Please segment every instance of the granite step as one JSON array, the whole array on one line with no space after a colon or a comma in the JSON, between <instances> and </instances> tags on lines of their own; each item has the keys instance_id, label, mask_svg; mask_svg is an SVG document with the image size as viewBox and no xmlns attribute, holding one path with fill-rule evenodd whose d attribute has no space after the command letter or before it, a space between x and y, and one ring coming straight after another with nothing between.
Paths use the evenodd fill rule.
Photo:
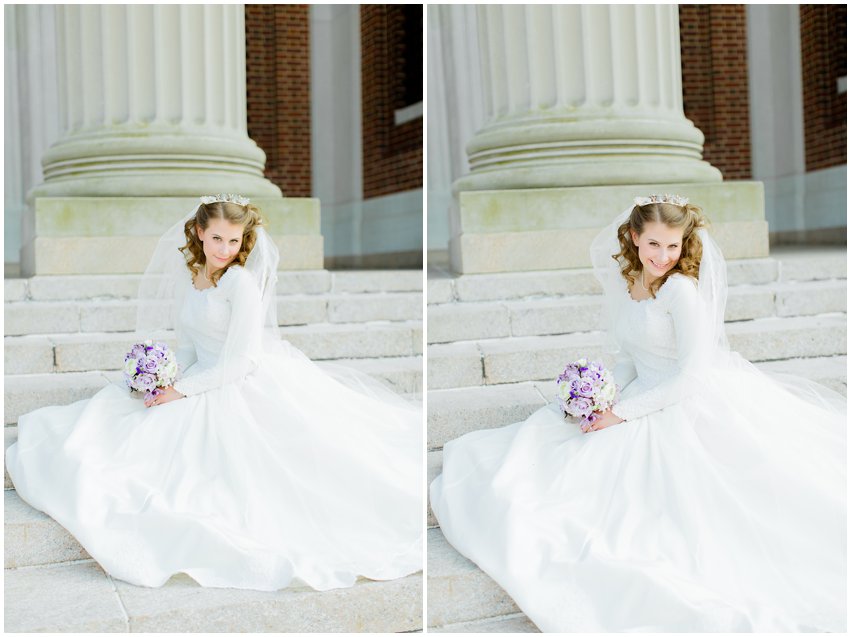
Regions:
<instances>
[{"instance_id":1,"label":"granite step","mask_svg":"<svg viewBox=\"0 0 851 637\"><path fill-rule=\"evenodd\" d=\"M601 294L519 300L467 302L432 304L428 305L428 343L437 343L519 336L562 334L595 330L599 327L603 298ZM736 286L730 289L726 311L726 321L737 321L773 317L812 316L820 314L846 311L846 284L844 280L780 283Z\"/></svg>"},{"instance_id":2,"label":"granite step","mask_svg":"<svg viewBox=\"0 0 851 637\"><path fill-rule=\"evenodd\" d=\"M62 334L15 336L7 336L4 340L5 374L24 374L119 369L133 340L133 334L129 332L116 333ZM281 336L314 360L408 356L422 354L422 322L417 320L407 321L307 325L281 328ZM165 338L166 343L174 347L174 339Z\"/></svg>"},{"instance_id":3,"label":"granite step","mask_svg":"<svg viewBox=\"0 0 851 637\"><path fill-rule=\"evenodd\" d=\"M91 558L87 552L69 532L51 517L35 509L22 500L14 488L4 489L4 569L41 565L55 564Z\"/></svg>"},{"instance_id":4,"label":"granite step","mask_svg":"<svg viewBox=\"0 0 851 637\"><path fill-rule=\"evenodd\" d=\"M17 441L17 425L4 427L4 455L3 459L4 469L4 490L14 489L14 485L6 468L5 461L5 451L13 444Z\"/></svg>"},{"instance_id":5,"label":"granite step","mask_svg":"<svg viewBox=\"0 0 851 637\"><path fill-rule=\"evenodd\" d=\"M584 356L600 359L612 364L604 350L604 332L594 331L560 335L511 337L428 345L428 388L434 389L497 384L549 379L566 362ZM846 351L846 314L833 313L810 317L772 317L726 324L726 329L731 348L752 362L798 358L844 355Z\"/></svg>"},{"instance_id":6,"label":"granite step","mask_svg":"<svg viewBox=\"0 0 851 637\"><path fill-rule=\"evenodd\" d=\"M430 632L432 627L442 627L481 621L515 619L522 614L510 596L472 562L459 554L446 540L439 528L428 529L428 579L427 616L426 623Z\"/></svg>"},{"instance_id":7,"label":"granite step","mask_svg":"<svg viewBox=\"0 0 851 637\"><path fill-rule=\"evenodd\" d=\"M488 301L593 294L601 292L591 269L571 269L528 272L517 272L493 274L455 275L439 271L430 271L427 283L427 296L429 304L449 303L455 301ZM747 284L756 285L776 282L846 279L847 254L844 247L808 247L773 248L769 258L731 260L727 262L728 285L735 286Z\"/></svg>"},{"instance_id":8,"label":"granite step","mask_svg":"<svg viewBox=\"0 0 851 637\"><path fill-rule=\"evenodd\" d=\"M427 484L429 488L434 479L442 472L442 460L443 450L441 449L427 451ZM430 495L427 495L426 502L426 513L427 517L426 524L429 529L440 526L431 506ZM7 484L12 485L8 478L7 473Z\"/></svg>"},{"instance_id":9,"label":"granite step","mask_svg":"<svg viewBox=\"0 0 851 637\"><path fill-rule=\"evenodd\" d=\"M5 397L4 424L15 423L20 415L41 407L51 405L64 405L90 397L109 383L123 382L123 373L119 370L107 371L94 371L9 375L5 376ZM316 362L322 368L326 363L344 365L361 371L383 382L399 394L413 394L422 392L422 356L402 356L398 357L354 359L339 359Z\"/></svg>"},{"instance_id":10,"label":"granite step","mask_svg":"<svg viewBox=\"0 0 851 637\"><path fill-rule=\"evenodd\" d=\"M430 271L428 275L427 294L429 304L437 303L523 299L594 294L599 294L601 290L590 268L576 269L457 275L440 271ZM731 286L745 284L761 284L780 281L780 262L771 258L728 261L728 282ZM822 267L819 272L827 272L831 269ZM833 268L837 273L839 268Z\"/></svg>"},{"instance_id":11,"label":"granite step","mask_svg":"<svg viewBox=\"0 0 851 637\"><path fill-rule=\"evenodd\" d=\"M844 279L847 275L847 249L844 245L840 246L804 246L789 245L771 248L771 256L780 263L778 277L782 281L804 281L834 279Z\"/></svg>"},{"instance_id":12,"label":"granite step","mask_svg":"<svg viewBox=\"0 0 851 637\"><path fill-rule=\"evenodd\" d=\"M501 427L516 422L522 421L535 411L549 402L553 394L544 392L537 385L544 386L545 380L538 383L531 382L437 390L429 390L427 423L428 437L427 445L429 450L441 449L445 443L471 431Z\"/></svg>"},{"instance_id":13,"label":"granite step","mask_svg":"<svg viewBox=\"0 0 851 637\"><path fill-rule=\"evenodd\" d=\"M176 575L159 589L135 586L108 576L93 559L48 567L5 569L5 632L404 632L419 631L422 627L422 572L392 581L359 580L353 587L320 592L305 587L292 587L273 592L201 587L184 574Z\"/></svg>"},{"instance_id":14,"label":"granite step","mask_svg":"<svg viewBox=\"0 0 851 637\"><path fill-rule=\"evenodd\" d=\"M6 336L45 334L105 332L131 332L135 329L138 302L134 300L99 300L39 301L27 300L4 303L4 332ZM372 321L392 321L419 320L422 316L422 292L380 292L376 293L306 294L279 296L277 300L279 326L303 325L325 323L358 323Z\"/></svg>"},{"instance_id":15,"label":"granite step","mask_svg":"<svg viewBox=\"0 0 851 637\"><path fill-rule=\"evenodd\" d=\"M423 292L423 275L421 270L354 270L348 271L307 270L278 272L277 295L337 293ZM65 276L43 275L26 278L5 278L5 301L57 301L81 299L133 299L137 298L140 275L69 275Z\"/></svg>"},{"instance_id":16,"label":"granite step","mask_svg":"<svg viewBox=\"0 0 851 637\"><path fill-rule=\"evenodd\" d=\"M521 613L494 618L451 624L428 628L428 633L537 633L541 632L529 618Z\"/></svg>"}]
</instances>

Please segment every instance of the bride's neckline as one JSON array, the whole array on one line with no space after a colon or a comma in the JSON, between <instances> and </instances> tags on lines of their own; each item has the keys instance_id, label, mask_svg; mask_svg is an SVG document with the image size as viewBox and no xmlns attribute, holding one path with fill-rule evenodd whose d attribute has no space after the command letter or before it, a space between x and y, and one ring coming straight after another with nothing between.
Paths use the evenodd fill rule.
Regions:
<instances>
[{"instance_id":1,"label":"bride's neckline","mask_svg":"<svg viewBox=\"0 0 851 637\"><path fill-rule=\"evenodd\" d=\"M656 300L656 297L651 296L641 299L637 299L633 298L629 287L628 282L624 289L626 296L630 301L634 303L639 304L650 301Z\"/></svg>"},{"instance_id":2,"label":"bride's neckline","mask_svg":"<svg viewBox=\"0 0 851 637\"><path fill-rule=\"evenodd\" d=\"M632 296L632 291L628 281L624 278L624 288L627 296L632 302L640 304L646 301L656 300L652 294L647 297L641 299L637 299ZM633 288L637 285L639 285L637 278L633 283ZM640 272L638 276L641 276Z\"/></svg>"},{"instance_id":3,"label":"bride's neckline","mask_svg":"<svg viewBox=\"0 0 851 637\"><path fill-rule=\"evenodd\" d=\"M674 272L667 278L656 292L656 297L652 296L642 299L636 299L632 297L631 291L629 286L629 282L624 279L624 290L628 299L634 303L639 304L657 300L661 291L663 290L670 279L674 276L681 275L681 273Z\"/></svg>"},{"instance_id":4,"label":"bride's neckline","mask_svg":"<svg viewBox=\"0 0 851 637\"><path fill-rule=\"evenodd\" d=\"M209 290L217 288L219 286L211 284L209 287L203 288L198 288L195 283L195 278L190 270L190 281L192 289L196 291L201 293L206 292ZM226 269L217 282L220 284L224 278L232 268L233 266ZM200 276L200 271L199 273L199 278L204 278Z\"/></svg>"}]
</instances>

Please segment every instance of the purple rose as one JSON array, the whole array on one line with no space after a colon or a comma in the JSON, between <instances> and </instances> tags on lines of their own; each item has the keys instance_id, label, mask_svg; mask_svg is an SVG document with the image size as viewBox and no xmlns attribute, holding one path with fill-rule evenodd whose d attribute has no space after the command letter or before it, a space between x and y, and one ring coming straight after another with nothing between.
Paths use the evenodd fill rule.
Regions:
<instances>
[{"instance_id":1,"label":"purple rose","mask_svg":"<svg viewBox=\"0 0 851 637\"><path fill-rule=\"evenodd\" d=\"M577 397L571 401L572 405L571 404L572 410L576 415L588 415L591 411L592 403L589 399L581 397Z\"/></svg>"},{"instance_id":2,"label":"purple rose","mask_svg":"<svg viewBox=\"0 0 851 637\"><path fill-rule=\"evenodd\" d=\"M578 388L578 393L582 396L588 398L592 398L594 393L594 389L591 383L587 381L580 381Z\"/></svg>"},{"instance_id":3,"label":"purple rose","mask_svg":"<svg viewBox=\"0 0 851 637\"><path fill-rule=\"evenodd\" d=\"M135 382L138 389L145 391L151 391L156 387L157 381L155 376L150 374L144 373L137 375Z\"/></svg>"},{"instance_id":4,"label":"purple rose","mask_svg":"<svg viewBox=\"0 0 851 637\"><path fill-rule=\"evenodd\" d=\"M155 373L158 367L158 361L154 358L145 358L142 367L143 371L150 373Z\"/></svg>"}]
</instances>

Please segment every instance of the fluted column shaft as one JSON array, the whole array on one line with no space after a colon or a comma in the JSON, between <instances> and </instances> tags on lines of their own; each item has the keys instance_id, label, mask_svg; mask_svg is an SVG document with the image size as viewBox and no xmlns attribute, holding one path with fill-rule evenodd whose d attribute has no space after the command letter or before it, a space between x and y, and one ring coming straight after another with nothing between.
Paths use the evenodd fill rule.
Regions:
<instances>
[{"instance_id":1,"label":"fluted column shaft","mask_svg":"<svg viewBox=\"0 0 851 637\"><path fill-rule=\"evenodd\" d=\"M678 14L677 5L479 5L478 22L487 123L473 138L467 148L472 173L455 184L459 190L623 184L721 181L721 172L702 160L703 134L684 116L682 102Z\"/></svg>"},{"instance_id":2,"label":"fluted column shaft","mask_svg":"<svg viewBox=\"0 0 851 637\"><path fill-rule=\"evenodd\" d=\"M192 195L202 192L237 192L257 196L279 196L280 190L263 177L265 155L247 135L245 71L244 5L61 5L57 7L57 30L59 103L62 137L43 156L45 183L35 189L35 196L131 196Z\"/></svg>"}]
</instances>

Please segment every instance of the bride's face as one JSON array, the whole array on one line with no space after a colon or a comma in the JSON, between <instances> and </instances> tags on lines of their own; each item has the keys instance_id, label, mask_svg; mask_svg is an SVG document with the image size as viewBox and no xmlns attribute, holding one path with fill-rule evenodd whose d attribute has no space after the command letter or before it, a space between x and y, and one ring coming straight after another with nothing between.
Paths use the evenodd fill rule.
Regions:
<instances>
[{"instance_id":1,"label":"bride's face","mask_svg":"<svg viewBox=\"0 0 851 637\"><path fill-rule=\"evenodd\" d=\"M235 224L223 219L211 219L207 229L205 230L196 225L196 232L203 245L204 254L212 272L227 266L236 257L242 245L244 226Z\"/></svg>"},{"instance_id":2,"label":"bride's face","mask_svg":"<svg viewBox=\"0 0 851 637\"><path fill-rule=\"evenodd\" d=\"M644 225L644 230L641 235L631 231L632 239L638 250L639 258L648 275L655 279L663 275L674 267L679 259L682 252L683 234L683 229L668 226L660 222L649 222Z\"/></svg>"}]
</instances>

